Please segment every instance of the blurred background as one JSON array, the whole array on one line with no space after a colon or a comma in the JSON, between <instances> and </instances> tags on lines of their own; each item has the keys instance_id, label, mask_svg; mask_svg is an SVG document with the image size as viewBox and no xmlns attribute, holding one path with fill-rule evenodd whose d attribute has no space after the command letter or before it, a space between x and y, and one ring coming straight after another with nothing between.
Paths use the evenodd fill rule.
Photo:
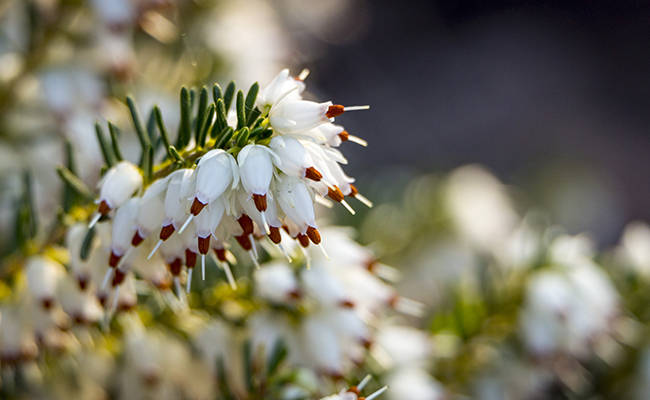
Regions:
<instances>
[{"instance_id":1,"label":"blurred background","mask_svg":"<svg viewBox=\"0 0 650 400\"><path fill-rule=\"evenodd\" d=\"M136 159L139 149L124 98L133 95L144 121L151 122L151 106L159 104L173 141L179 124L178 91L182 85L197 87L236 80L244 90L257 80L263 86L285 66L294 74L310 68L306 97L348 105L371 104L371 111L347 113L336 119L351 133L369 141L368 149L345 142L340 148L350 162L344 167L362 193L374 201L375 207L367 210L354 201L356 216L340 210L320 211L321 221L355 227L356 238L378 257L362 267L392 272L386 284L422 304L422 315L381 318L372 328L376 341L346 378L349 383L369 372L380 382L392 385L387 398L418 400L450 399L647 398L650 387L650 177L650 1L512 1L230 0L0 0L0 245L3 274L31 250L20 237L39 243L53 227L82 219L61 208L63 189L54 167L65 164L93 189L102 173L102 159L93 124L113 121L123 132L116 137L127 159ZM49 360L49 374L25 373L44 394L55 386L67 398L130 398L132 386L149 394L148 378L122 383L123 361L139 372L140 341L124 357L98 327L99 310L82 333L101 338L88 347L111 362L84 375L84 352L71 352L72 367ZM160 329L161 339L146 349L162 371L176 363L167 341L187 352L187 365L195 366L196 344L187 339L192 329L146 302L135 314L147 334ZM0 288L0 362L15 355L16 339L42 333L25 321L12 292L21 280L4 279ZM212 302L199 319L217 324L247 293L224 305L230 294L222 283L205 297ZM213 386L193 388L194 376L171 377L167 393L213 393ZM340 383L311 378L295 380L322 396ZM0 395L15 394L5 383L24 380L0 374ZM59 381L62 364L73 383ZM210 335L203 344L214 350Z\"/></svg>"}]
</instances>

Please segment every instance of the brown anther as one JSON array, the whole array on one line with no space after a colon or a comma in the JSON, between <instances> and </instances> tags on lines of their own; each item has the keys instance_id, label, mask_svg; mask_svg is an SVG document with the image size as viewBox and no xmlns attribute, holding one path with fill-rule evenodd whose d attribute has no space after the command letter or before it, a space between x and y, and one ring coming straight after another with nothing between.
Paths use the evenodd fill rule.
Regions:
<instances>
[{"instance_id":1,"label":"brown anther","mask_svg":"<svg viewBox=\"0 0 650 400\"><path fill-rule=\"evenodd\" d=\"M302 293L299 289L296 289L289 291L287 294L289 298L294 300L298 300L302 298Z\"/></svg>"},{"instance_id":2,"label":"brown anther","mask_svg":"<svg viewBox=\"0 0 650 400\"><path fill-rule=\"evenodd\" d=\"M163 291L171 288L172 283L171 279L165 278L156 283L155 285L157 288L158 289Z\"/></svg>"},{"instance_id":3,"label":"brown anther","mask_svg":"<svg viewBox=\"0 0 650 400\"><path fill-rule=\"evenodd\" d=\"M98 208L98 212L102 215L104 216L108 214L111 210L111 208L105 200L103 200L99 203Z\"/></svg>"},{"instance_id":4,"label":"brown anther","mask_svg":"<svg viewBox=\"0 0 650 400\"><path fill-rule=\"evenodd\" d=\"M140 237L140 235L138 230L137 229L133 236L131 242L132 246L136 247L145 240L144 239L141 235Z\"/></svg>"},{"instance_id":5,"label":"brown anther","mask_svg":"<svg viewBox=\"0 0 650 400\"><path fill-rule=\"evenodd\" d=\"M365 263L365 267L369 272L373 273L375 269L378 263L379 263L378 260L374 259L370 259Z\"/></svg>"},{"instance_id":6,"label":"brown anther","mask_svg":"<svg viewBox=\"0 0 650 400\"><path fill-rule=\"evenodd\" d=\"M282 228L286 233L290 235L290 232L288 227L285 223L284 225L283 223Z\"/></svg>"},{"instance_id":7,"label":"brown anther","mask_svg":"<svg viewBox=\"0 0 650 400\"><path fill-rule=\"evenodd\" d=\"M198 200L199 199L195 197L190 210L191 214L195 216L199 214L206 205Z\"/></svg>"},{"instance_id":8,"label":"brown anther","mask_svg":"<svg viewBox=\"0 0 650 400\"><path fill-rule=\"evenodd\" d=\"M248 251L252 249L252 244L248 235L244 234L239 236L235 236L235 238L239 244L244 250Z\"/></svg>"},{"instance_id":9,"label":"brown anther","mask_svg":"<svg viewBox=\"0 0 650 400\"><path fill-rule=\"evenodd\" d=\"M50 297L46 297L41 299L41 304L44 309L49 310L53 307L54 303L54 299Z\"/></svg>"},{"instance_id":10,"label":"brown anther","mask_svg":"<svg viewBox=\"0 0 650 400\"><path fill-rule=\"evenodd\" d=\"M118 311L123 312L125 312L131 310L136 307L136 302L130 301L120 301L118 304Z\"/></svg>"},{"instance_id":11,"label":"brown anther","mask_svg":"<svg viewBox=\"0 0 650 400\"><path fill-rule=\"evenodd\" d=\"M357 396L361 393L360 392L357 387L358 386L352 386L346 391L348 392L356 394Z\"/></svg>"},{"instance_id":12,"label":"brown anther","mask_svg":"<svg viewBox=\"0 0 650 400\"><path fill-rule=\"evenodd\" d=\"M373 341L371 339L367 338L363 337L365 338L361 338L360 341L362 345L365 349L371 349L369 348L373 345Z\"/></svg>"},{"instance_id":13,"label":"brown anther","mask_svg":"<svg viewBox=\"0 0 650 400\"><path fill-rule=\"evenodd\" d=\"M185 265L190 269L195 267L197 259L197 253L196 253L189 249L185 249Z\"/></svg>"},{"instance_id":14,"label":"brown anther","mask_svg":"<svg viewBox=\"0 0 650 400\"><path fill-rule=\"evenodd\" d=\"M355 197L359 192L357 188L353 185L351 184L349 185L350 189L350 196Z\"/></svg>"},{"instance_id":15,"label":"brown anther","mask_svg":"<svg viewBox=\"0 0 650 400\"><path fill-rule=\"evenodd\" d=\"M256 206L257 210L261 212L266 210L267 208L267 200L266 195L253 194L252 197Z\"/></svg>"},{"instance_id":16,"label":"brown anther","mask_svg":"<svg viewBox=\"0 0 650 400\"><path fill-rule=\"evenodd\" d=\"M322 175L319 171L312 166L305 169L305 177L312 180L317 182L321 180L323 176Z\"/></svg>"},{"instance_id":17,"label":"brown anther","mask_svg":"<svg viewBox=\"0 0 650 400\"><path fill-rule=\"evenodd\" d=\"M335 185L331 187L328 187L328 196L333 200L337 202L340 202L344 200L344 196L342 192L338 187L338 186Z\"/></svg>"},{"instance_id":18,"label":"brown anther","mask_svg":"<svg viewBox=\"0 0 650 400\"><path fill-rule=\"evenodd\" d=\"M223 248L219 249L214 249L214 251L216 255L218 260L222 262L226 262L227 261L226 254L226 250Z\"/></svg>"},{"instance_id":19,"label":"brown anther","mask_svg":"<svg viewBox=\"0 0 650 400\"><path fill-rule=\"evenodd\" d=\"M243 235L247 235L252 234L254 230L253 226L253 222L251 218L247 215L246 214L242 214L237 221L243 230Z\"/></svg>"},{"instance_id":20,"label":"brown anther","mask_svg":"<svg viewBox=\"0 0 650 400\"><path fill-rule=\"evenodd\" d=\"M309 244L309 238L307 235L300 233L299 233L296 238L298 240L302 247L306 248Z\"/></svg>"},{"instance_id":21,"label":"brown anther","mask_svg":"<svg viewBox=\"0 0 650 400\"><path fill-rule=\"evenodd\" d=\"M210 248L210 235L208 235L208 236L204 238L202 237L198 237L198 247L199 253L204 255L207 254Z\"/></svg>"},{"instance_id":22,"label":"brown anther","mask_svg":"<svg viewBox=\"0 0 650 400\"><path fill-rule=\"evenodd\" d=\"M395 292L387 301L387 303L389 307L394 308L397 304L399 300L399 295L396 293Z\"/></svg>"},{"instance_id":23,"label":"brown anther","mask_svg":"<svg viewBox=\"0 0 650 400\"><path fill-rule=\"evenodd\" d=\"M329 107L326 113L326 117L329 118L333 118L342 114L345 112L344 106L342 105L335 104L330 106Z\"/></svg>"},{"instance_id":24,"label":"brown anther","mask_svg":"<svg viewBox=\"0 0 650 400\"><path fill-rule=\"evenodd\" d=\"M89 281L89 277L84 275L85 276L77 276L77 281L79 288L81 291L85 291L88 287Z\"/></svg>"},{"instance_id":25,"label":"brown anther","mask_svg":"<svg viewBox=\"0 0 650 400\"><path fill-rule=\"evenodd\" d=\"M172 262L168 264L168 267L170 271L173 276L177 276L180 274L182 266L182 261L181 259L177 257Z\"/></svg>"},{"instance_id":26,"label":"brown anther","mask_svg":"<svg viewBox=\"0 0 650 400\"><path fill-rule=\"evenodd\" d=\"M79 312L77 312L73 314L73 320L75 324L79 325L83 325L87 322L83 314Z\"/></svg>"},{"instance_id":27,"label":"brown anther","mask_svg":"<svg viewBox=\"0 0 650 400\"><path fill-rule=\"evenodd\" d=\"M109 257L109 259L108 263L110 267L115 268L119 262L122 257L122 255L118 255L116 254L112 251Z\"/></svg>"},{"instance_id":28,"label":"brown anther","mask_svg":"<svg viewBox=\"0 0 650 400\"><path fill-rule=\"evenodd\" d=\"M347 131L343 130L343 131L338 134L338 135L342 142L344 142L348 140L349 138L349 133Z\"/></svg>"},{"instance_id":29,"label":"brown anther","mask_svg":"<svg viewBox=\"0 0 650 400\"><path fill-rule=\"evenodd\" d=\"M169 224L162 227L160 233L160 239L164 241L168 239L174 232L175 228L173 224Z\"/></svg>"},{"instance_id":30,"label":"brown anther","mask_svg":"<svg viewBox=\"0 0 650 400\"><path fill-rule=\"evenodd\" d=\"M126 274L126 273L119 269L115 269L114 275L112 281L112 286L115 287L119 285L124 281Z\"/></svg>"},{"instance_id":31,"label":"brown anther","mask_svg":"<svg viewBox=\"0 0 650 400\"><path fill-rule=\"evenodd\" d=\"M307 235L312 242L317 245L321 242L321 237L319 232L315 227L309 226L306 231Z\"/></svg>"},{"instance_id":32,"label":"brown anther","mask_svg":"<svg viewBox=\"0 0 650 400\"><path fill-rule=\"evenodd\" d=\"M355 303L352 300L348 299L344 299L339 302L339 306L342 308L351 309L355 307Z\"/></svg>"},{"instance_id":33,"label":"brown anther","mask_svg":"<svg viewBox=\"0 0 650 400\"><path fill-rule=\"evenodd\" d=\"M281 242L281 234L279 228L272 226L269 227L269 232L268 236L271 240L273 243L278 244Z\"/></svg>"},{"instance_id":34,"label":"brown anther","mask_svg":"<svg viewBox=\"0 0 650 400\"><path fill-rule=\"evenodd\" d=\"M97 294L97 298L101 306L103 307L105 306L108 299L108 294L104 292Z\"/></svg>"}]
</instances>

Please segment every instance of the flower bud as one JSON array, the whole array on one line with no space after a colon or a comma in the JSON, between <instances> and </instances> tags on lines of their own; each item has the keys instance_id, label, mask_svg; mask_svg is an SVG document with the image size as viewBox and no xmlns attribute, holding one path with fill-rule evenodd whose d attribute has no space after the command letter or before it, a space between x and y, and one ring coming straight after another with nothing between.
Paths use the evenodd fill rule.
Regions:
<instances>
[{"instance_id":1,"label":"flower bud","mask_svg":"<svg viewBox=\"0 0 650 400\"><path fill-rule=\"evenodd\" d=\"M233 157L228 153L220 149L214 149L205 154L200 160L196 169L196 184L194 196L196 200L202 204L201 208L221 196L228 187L235 188L239 181L239 175L237 163ZM194 205L193 206L192 214L197 215L200 209L195 214Z\"/></svg>"},{"instance_id":2,"label":"flower bud","mask_svg":"<svg viewBox=\"0 0 650 400\"><path fill-rule=\"evenodd\" d=\"M330 121L326 115L328 109L332 103L330 102L318 103L310 101L300 100L286 99L274 105L269 114L270 123L274 130L282 134L297 134L316 127Z\"/></svg>"},{"instance_id":3,"label":"flower bud","mask_svg":"<svg viewBox=\"0 0 650 400\"><path fill-rule=\"evenodd\" d=\"M275 76L273 80L263 89L257 99L257 105L260 110L264 110L266 107L270 107L279 102L285 99L297 100L301 98L301 94L305 88L305 84L291 76L288 69L283 69L279 74Z\"/></svg>"},{"instance_id":4,"label":"flower bud","mask_svg":"<svg viewBox=\"0 0 650 400\"><path fill-rule=\"evenodd\" d=\"M36 299L40 302L43 307L47 309L51 307L55 299L56 289L59 280L64 276L65 272L62 265L50 259L39 256L33 256L27 260L26 267L27 282L29 290Z\"/></svg>"}]
</instances>

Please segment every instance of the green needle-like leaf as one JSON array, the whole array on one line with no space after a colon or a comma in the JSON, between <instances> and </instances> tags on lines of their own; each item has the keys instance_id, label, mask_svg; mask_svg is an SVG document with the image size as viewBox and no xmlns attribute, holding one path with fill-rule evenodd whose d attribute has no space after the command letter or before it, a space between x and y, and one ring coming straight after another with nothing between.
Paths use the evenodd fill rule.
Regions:
<instances>
[{"instance_id":1,"label":"green needle-like leaf","mask_svg":"<svg viewBox=\"0 0 650 400\"><path fill-rule=\"evenodd\" d=\"M255 82L250 88L246 96L245 102L246 114L247 119L255 108L255 104L259 90L259 83Z\"/></svg>"},{"instance_id":2,"label":"green needle-like leaf","mask_svg":"<svg viewBox=\"0 0 650 400\"><path fill-rule=\"evenodd\" d=\"M280 339L276 340L270 353L268 357L267 368L267 376L273 376L277 370L279 366L286 357L288 353L285 343Z\"/></svg>"},{"instance_id":3,"label":"green needle-like leaf","mask_svg":"<svg viewBox=\"0 0 650 400\"><path fill-rule=\"evenodd\" d=\"M214 147L214 148L218 148L222 149L226 147L225 146L231 139L234 134L234 131L232 127L228 126L226 126L219 135Z\"/></svg>"},{"instance_id":4,"label":"green needle-like leaf","mask_svg":"<svg viewBox=\"0 0 650 400\"><path fill-rule=\"evenodd\" d=\"M234 98L236 87L234 81L231 81L226 88L223 98L224 100L225 110L229 110L232 104L232 102Z\"/></svg>"},{"instance_id":5,"label":"green needle-like leaf","mask_svg":"<svg viewBox=\"0 0 650 400\"><path fill-rule=\"evenodd\" d=\"M164 145L169 154L170 141L169 143L169 136L162 117L161 112L157 105L153 107L153 114Z\"/></svg>"},{"instance_id":6,"label":"green needle-like leaf","mask_svg":"<svg viewBox=\"0 0 650 400\"><path fill-rule=\"evenodd\" d=\"M186 87L182 87L180 94L180 101L181 117L179 127L179 132L176 147L182 149L188 144L190 140L191 130L191 104L189 91Z\"/></svg>"},{"instance_id":7,"label":"green needle-like leaf","mask_svg":"<svg viewBox=\"0 0 650 400\"><path fill-rule=\"evenodd\" d=\"M247 144L249 137L250 131L248 127L243 127L238 133L237 140L237 144L239 147L243 147Z\"/></svg>"},{"instance_id":8,"label":"green needle-like leaf","mask_svg":"<svg viewBox=\"0 0 650 400\"><path fill-rule=\"evenodd\" d=\"M93 228L88 229L83 239L80 251L80 256L81 260L87 260L89 256L95 234L95 226L91 227Z\"/></svg>"},{"instance_id":9,"label":"green needle-like leaf","mask_svg":"<svg viewBox=\"0 0 650 400\"><path fill-rule=\"evenodd\" d=\"M144 177L145 183L151 182L153 174L153 166L154 162L153 157L153 148L150 143L143 153L143 157L142 168L144 173Z\"/></svg>"},{"instance_id":10,"label":"green needle-like leaf","mask_svg":"<svg viewBox=\"0 0 650 400\"><path fill-rule=\"evenodd\" d=\"M203 127L203 124L207 110L208 101L209 95L208 90L205 86L200 89L199 101L196 120L195 123L195 139L198 144L200 140L201 131Z\"/></svg>"},{"instance_id":11,"label":"green needle-like leaf","mask_svg":"<svg viewBox=\"0 0 650 400\"><path fill-rule=\"evenodd\" d=\"M121 161L123 160L123 156L122 155L119 147L118 138L120 135L119 129L114 125L110 122L108 122L109 133L110 133L112 149L117 161Z\"/></svg>"},{"instance_id":12,"label":"green needle-like leaf","mask_svg":"<svg viewBox=\"0 0 650 400\"><path fill-rule=\"evenodd\" d=\"M149 137L145 131L143 126L141 120L140 116L134 101L129 95L127 98L127 104L130 111L132 122L144 153L147 147L150 143Z\"/></svg>"},{"instance_id":13,"label":"green needle-like leaf","mask_svg":"<svg viewBox=\"0 0 650 400\"><path fill-rule=\"evenodd\" d=\"M224 101L222 99L218 99L216 103L216 107L217 119L215 126L216 126L218 130L217 132L221 132L227 125L227 112L226 110Z\"/></svg>"},{"instance_id":14,"label":"green needle-like leaf","mask_svg":"<svg viewBox=\"0 0 650 400\"><path fill-rule=\"evenodd\" d=\"M205 144L207 138L208 132L212 126L213 121L215 113L215 104L210 104L201 124L201 125L198 143L202 148Z\"/></svg>"},{"instance_id":15,"label":"green needle-like leaf","mask_svg":"<svg viewBox=\"0 0 650 400\"><path fill-rule=\"evenodd\" d=\"M238 130L242 128L246 125L246 117L244 99L244 95L241 90L237 92L236 108L237 122L237 128Z\"/></svg>"},{"instance_id":16,"label":"green needle-like leaf","mask_svg":"<svg viewBox=\"0 0 650 400\"><path fill-rule=\"evenodd\" d=\"M113 166L116 163L114 154L109 147L107 143L102 129L97 121L95 124L95 130L97 138L104 160L106 164L109 168Z\"/></svg>"},{"instance_id":17,"label":"green needle-like leaf","mask_svg":"<svg viewBox=\"0 0 650 400\"><path fill-rule=\"evenodd\" d=\"M222 99L223 95L222 89L218 83L215 83L213 86L213 102L215 102L215 103L220 99Z\"/></svg>"},{"instance_id":18,"label":"green needle-like leaf","mask_svg":"<svg viewBox=\"0 0 650 400\"><path fill-rule=\"evenodd\" d=\"M84 182L79 179L76 175L67 168L63 166L59 166L57 169L57 173L64 182L67 185L78 194L86 200L89 201L93 200L95 196L91 190L86 186Z\"/></svg>"}]
</instances>

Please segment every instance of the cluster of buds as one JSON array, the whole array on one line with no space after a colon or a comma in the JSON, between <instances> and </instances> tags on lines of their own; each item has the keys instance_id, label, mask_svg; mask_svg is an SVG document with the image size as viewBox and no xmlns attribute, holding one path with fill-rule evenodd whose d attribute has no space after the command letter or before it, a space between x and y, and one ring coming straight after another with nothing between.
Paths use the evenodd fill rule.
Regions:
<instances>
[{"instance_id":1,"label":"cluster of buds","mask_svg":"<svg viewBox=\"0 0 650 400\"><path fill-rule=\"evenodd\" d=\"M297 77L290 76L288 70L283 70L262 91L255 83L245 97L241 90L236 94L233 82L224 91L216 84L213 91L214 102L208 104L208 89L203 89L199 96L195 138L190 138L192 105L186 88L181 93L181 123L177 148L169 144L159 110L154 109L162 141L167 144L168 158L154 169L152 144L144 148L142 168L120 158L110 165L101 182L97 211L88 226L92 228L98 221L111 220L112 231L107 273L102 288L112 281L117 287L133 267L141 268L158 253L173 275L176 287L180 287L183 265L187 268L186 291L190 289L192 272L200 257L203 277L205 277L205 257L212 252L230 279L229 261L235 256L227 250L235 242L249 254L256 265L258 258L257 241L265 238L287 255L287 240L299 243L301 248L320 245L322 239L316 222L314 202L331 206L337 201L354 214L345 197L353 197L369 207L371 202L361 195L341 168L347 161L337 148L343 142L350 141L365 145L365 141L350 134L334 122L334 118L347 111L369 108L367 106L347 107L329 102L319 103L302 99L306 72ZM139 123L135 106L129 102L137 132Z\"/></svg>"}]
</instances>

